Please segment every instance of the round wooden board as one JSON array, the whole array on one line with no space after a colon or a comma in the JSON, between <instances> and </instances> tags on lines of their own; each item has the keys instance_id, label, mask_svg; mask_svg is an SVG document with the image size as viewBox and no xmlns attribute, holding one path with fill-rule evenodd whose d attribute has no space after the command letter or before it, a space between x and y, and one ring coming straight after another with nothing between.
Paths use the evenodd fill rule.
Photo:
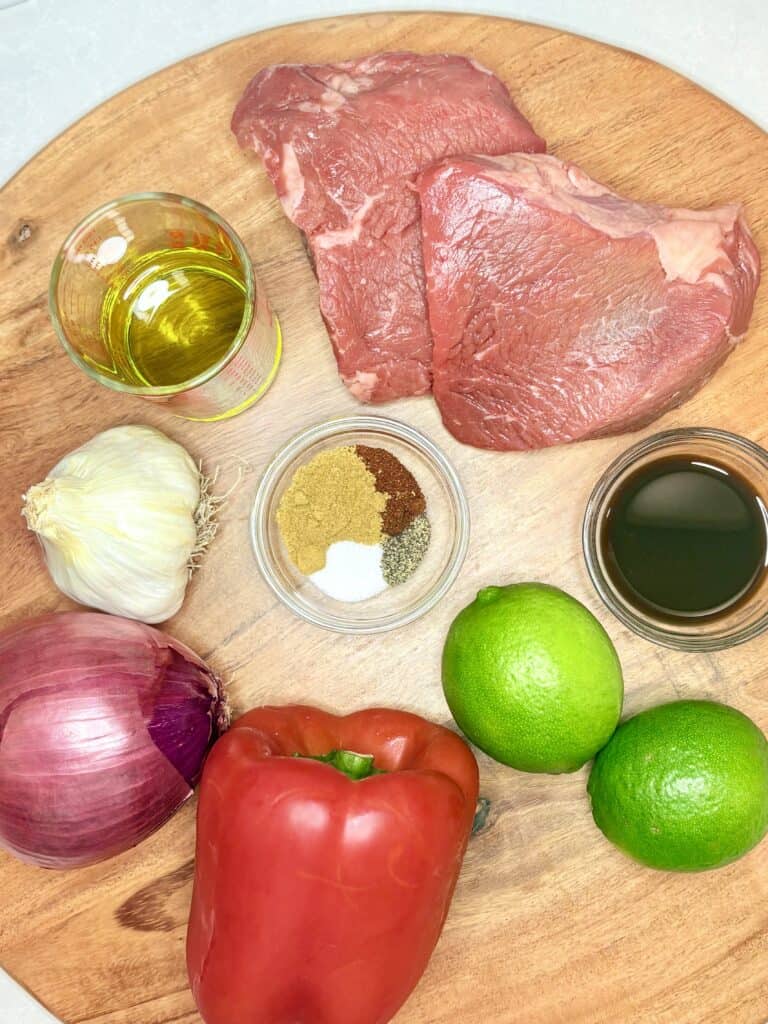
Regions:
<instances>
[{"instance_id":1,"label":"round wooden board","mask_svg":"<svg viewBox=\"0 0 768 1024\"><path fill-rule=\"evenodd\" d=\"M629 634L602 609L587 579L580 548L580 520L588 492L606 463L636 438L616 438L530 454L497 455L462 447L444 432L431 399L407 400L380 410L424 429L449 453L465 484L473 515L468 561L453 591L431 615L389 636L359 639L324 633L291 616L256 575L246 523L260 472L271 453L299 428L360 409L339 382L317 306L317 288L297 232L285 219L257 159L240 153L227 127L234 104L252 73L269 62L338 60L373 51L402 48L468 53L497 72L555 153L580 163L594 177L638 199L695 207L741 199L765 259L768 247L767 136L743 117L679 76L638 56L542 27L477 16L402 14L353 17L292 25L226 44L159 73L106 103L54 141L0 192L0 546L3 580L0 626L69 604L54 588L19 514L21 494L67 452L110 424L136 422L156 424L221 473L222 486L244 473L223 514L220 533L169 631L191 645L229 680L237 711L264 702L312 702L338 711L391 703L448 722L438 674L442 638L453 616L483 584L535 578L562 586L597 612L617 644L626 675L626 713L675 697L707 697L733 703L768 730L768 638L709 657L670 652ZM566 777L525 776L481 758L482 793L492 801L488 824L472 842L443 938L420 985L396 1020L405 1024L599 1024L763 1024L768 1014L768 842L725 870L692 876L658 873L636 866L606 841L592 823L585 790L586 770ZM210 205L232 222L246 242L285 328L286 351L279 377L265 399L242 417L217 425L188 424L146 402L110 393L85 379L60 350L48 319L46 293L51 262L67 230L90 209L115 195L148 189L185 193ZM69 873L47 873L0 854L0 960L68 1024L200 1024L186 983L183 950L193 864L194 802L167 826L142 846L101 866ZM767 442L768 296L762 287L747 340L696 398L651 428L710 423Z\"/></svg>"}]
</instances>

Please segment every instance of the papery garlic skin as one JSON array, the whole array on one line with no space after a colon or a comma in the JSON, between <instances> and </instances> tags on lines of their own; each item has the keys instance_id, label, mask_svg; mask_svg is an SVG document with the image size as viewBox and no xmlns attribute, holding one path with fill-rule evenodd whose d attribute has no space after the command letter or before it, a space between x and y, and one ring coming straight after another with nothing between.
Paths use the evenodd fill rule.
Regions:
<instances>
[{"instance_id":1,"label":"papery garlic skin","mask_svg":"<svg viewBox=\"0 0 768 1024\"><path fill-rule=\"evenodd\" d=\"M51 576L58 587L72 599L90 607L150 623L163 622L181 608L189 576L190 560L197 544L196 512L201 500L201 473L185 449L154 428L137 424L108 429L62 459L40 484L31 487L25 495L23 512L29 527L40 539Z\"/></svg>"}]
</instances>

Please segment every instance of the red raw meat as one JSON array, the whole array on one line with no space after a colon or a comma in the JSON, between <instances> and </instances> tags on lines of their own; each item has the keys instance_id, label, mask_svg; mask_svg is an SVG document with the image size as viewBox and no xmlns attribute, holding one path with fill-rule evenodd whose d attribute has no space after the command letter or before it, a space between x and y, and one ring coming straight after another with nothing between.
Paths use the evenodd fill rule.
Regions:
<instances>
[{"instance_id":1,"label":"red raw meat","mask_svg":"<svg viewBox=\"0 0 768 1024\"><path fill-rule=\"evenodd\" d=\"M412 186L416 174L443 157L466 152L497 154L514 150L539 151L546 147L514 105L505 86L485 68L462 56L390 53L330 65L278 65L263 69L249 84L234 113L232 127L241 145L260 152L288 217L307 235L320 287L320 302L343 380L360 401L379 401L428 392L431 385L431 340L427 319L417 199Z\"/></svg>"},{"instance_id":2,"label":"red raw meat","mask_svg":"<svg viewBox=\"0 0 768 1024\"><path fill-rule=\"evenodd\" d=\"M632 202L617 195L578 169L551 156L514 154L498 158L469 157L452 159L426 171L419 180L429 315L434 342L434 393L447 429L462 442L491 449L532 449L637 429L688 398L717 370L747 327L759 278L759 256L738 205L695 211Z\"/></svg>"}]
</instances>

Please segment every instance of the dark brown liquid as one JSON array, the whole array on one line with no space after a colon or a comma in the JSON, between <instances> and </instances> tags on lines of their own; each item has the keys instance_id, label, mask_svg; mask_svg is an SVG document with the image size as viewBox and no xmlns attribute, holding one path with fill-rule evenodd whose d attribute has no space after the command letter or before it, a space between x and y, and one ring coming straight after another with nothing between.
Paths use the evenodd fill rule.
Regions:
<instances>
[{"instance_id":1,"label":"dark brown liquid","mask_svg":"<svg viewBox=\"0 0 768 1024\"><path fill-rule=\"evenodd\" d=\"M633 606L674 619L713 616L731 609L755 589L765 571L767 536L765 507L749 483L727 466L694 455L660 458L631 473L614 495L608 509L601 537L604 564L615 587Z\"/></svg>"}]
</instances>

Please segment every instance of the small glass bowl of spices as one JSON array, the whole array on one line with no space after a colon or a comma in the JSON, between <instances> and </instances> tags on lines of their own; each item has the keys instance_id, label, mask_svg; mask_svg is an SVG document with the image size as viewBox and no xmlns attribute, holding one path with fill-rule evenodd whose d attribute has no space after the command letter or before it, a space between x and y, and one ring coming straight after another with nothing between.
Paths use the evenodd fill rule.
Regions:
<instances>
[{"instance_id":1,"label":"small glass bowl of spices","mask_svg":"<svg viewBox=\"0 0 768 1024\"><path fill-rule=\"evenodd\" d=\"M467 502L455 471L440 450L425 436L406 424L378 416L357 416L316 425L292 440L270 463L259 485L251 520L253 546L261 573L278 598L302 618L322 627L344 633L370 634L390 630L416 619L434 606L452 585L463 563L468 543L469 521Z\"/></svg>"}]
</instances>

